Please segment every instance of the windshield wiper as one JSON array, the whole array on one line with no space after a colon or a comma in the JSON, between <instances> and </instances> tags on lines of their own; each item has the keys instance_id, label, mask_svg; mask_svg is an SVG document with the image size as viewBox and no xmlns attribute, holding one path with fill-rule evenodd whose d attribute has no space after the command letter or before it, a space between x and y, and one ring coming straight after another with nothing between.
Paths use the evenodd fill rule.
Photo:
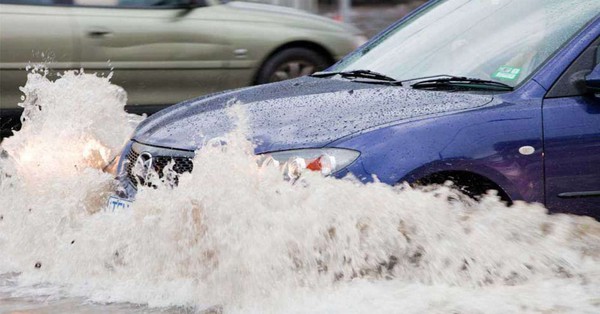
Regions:
<instances>
[{"instance_id":1,"label":"windshield wiper","mask_svg":"<svg viewBox=\"0 0 600 314\"><path fill-rule=\"evenodd\" d=\"M482 89L487 90L510 91L515 89L511 86L501 82L476 78L472 78L444 75L437 76L433 76L401 81L404 82L419 80L421 81L411 85L412 88L417 89Z\"/></svg>"},{"instance_id":2,"label":"windshield wiper","mask_svg":"<svg viewBox=\"0 0 600 314\"><path fill-rule=\"evenodd\" d=\"M369 70L353 70L349 71L329 72L315 72L310 76L317 77L328 77L338 75L344 78L364 78L396 85L402 85L401 82L387 75Z\"/></svg>"}]
</instances>

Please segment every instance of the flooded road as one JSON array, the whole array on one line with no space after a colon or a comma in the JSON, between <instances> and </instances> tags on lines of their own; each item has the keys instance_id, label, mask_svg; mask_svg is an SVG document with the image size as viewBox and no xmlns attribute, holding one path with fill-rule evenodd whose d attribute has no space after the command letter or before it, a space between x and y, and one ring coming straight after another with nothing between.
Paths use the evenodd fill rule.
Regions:
<instances>
[{"instance_id":1,"label":"flooded road","mask_svg":"<svg viewBox=\"0 0 600 314\"><path fill-rule=\"evenodd\" d=\"M101 170L119 151L140 119L123 112L127 94L104 77L70 72L53 82L40 74L30 74L25 91L26 122L20 132L0 144L0 312L15 313L211 313L598 313L600 309L600 223L590 218L565 215L548 215L541 205L518 203L508 208L491 194L478 203L466 200L447 187L426 191L403 186L393 187L378 183L363 185L350 178L341 181L307 172L295 185L284 180L278 166L260 166L241 127L226 137L227 146L210 146L198 152L194 162L194 173L181 175L178 187L141 188L132 209L114 212L106 211L105 204L115 187L113 176Z\"/></svg>"}]
</instances>

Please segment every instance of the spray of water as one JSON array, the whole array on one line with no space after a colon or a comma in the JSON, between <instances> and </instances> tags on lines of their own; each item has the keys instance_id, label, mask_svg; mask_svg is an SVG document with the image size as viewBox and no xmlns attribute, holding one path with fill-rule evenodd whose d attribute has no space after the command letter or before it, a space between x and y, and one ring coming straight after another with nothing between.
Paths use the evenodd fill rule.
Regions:
<instances>
[{"instance_id":1,"label":"spray of water","mask_svg":"<svg viewBox=\"0 0 600 314\"><path fill-rule=\"evenodd\" d=\"M244 134L247 127L241 105L230 110L241 126L214 145L208 145L196 154L193 173L180 176L178 187L141 188L131 210L112 213L104 211L104 203L114 187L113 178L100 170L116 154L139 120L124 113L125 93L106 79L80 72L68 72L53 82L41 74L30 74L24 93L25 120L23 129L2 143L0 163L0 274L0 285L13 295L43 294L58 297L82 297L99 303L130 302L156 307L190 307L198 310L219 306L227 313L243 312L332 313L415 313L600 312L600 224L592 219L565 215L548 215L542 206L519 203L508 208L492 194L478 202L468 201L446 186L426 191L405 186L396 188L378 183L363 185L351 179L337 180L306 172L294 185L284 180L278 167L259 165Z\"/></svg>"}]
</instances>

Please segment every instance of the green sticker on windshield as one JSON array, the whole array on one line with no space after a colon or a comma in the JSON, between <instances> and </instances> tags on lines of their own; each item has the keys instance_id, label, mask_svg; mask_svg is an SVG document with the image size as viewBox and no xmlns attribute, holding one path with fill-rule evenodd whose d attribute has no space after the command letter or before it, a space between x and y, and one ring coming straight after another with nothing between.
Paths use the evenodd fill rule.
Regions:
<instances>
[{"instance_id":1,"label":"green sticker on windshield","mask_svg":"<svg viewBox=\"0 0 600 314\"><path fill-rule=\"evenodd\" d=\"M521 72L521 68L517 68L508 66L502 66L493 74L493 78L509 80L516 80L519 76Z\"/></svg>"}]
</instances>

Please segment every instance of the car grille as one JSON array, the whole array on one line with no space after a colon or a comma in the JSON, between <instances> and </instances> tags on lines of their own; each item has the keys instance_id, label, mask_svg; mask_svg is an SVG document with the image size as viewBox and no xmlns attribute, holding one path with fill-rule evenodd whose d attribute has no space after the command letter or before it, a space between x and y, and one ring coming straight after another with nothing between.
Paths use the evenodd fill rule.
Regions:
<instances>
[{"instance_id":1,"label":"car grille","mask_svg":"<svg viewBox=\"0 0 600 314\"><path fill-rule=\"evenodd\" d=\"M158 174L161 179L164 176L163 171L166 166L172 161L174 162L172 170L179 175L187 172L192 172L193 166L192 158L183 156L168 156L168 149L157 149L152 155L152 169ZM128 180L132 183L133 186L137 188L138 184L147 185L143 178L138 175L134 172L135 165L140 154L132 146L127 156L127 163L125 164L125 168ZM162 155L155 155L159 150ZM178 180L176 176L174 179L176 184Z\"/></svg>"},{"instance_id":2,"label":"car grille","mask_svg":"<svg viewBox=\"0 0 600 314\"><path fill-rule=\"evenodd\" d=\"M191 159L186 157L173 157L159 156L154 158L154 163L156 171L160 173L168 164L169 162L174 161L173 169L176 173L181 174L187 172L191 172L193 169L193 163Z\"/></svg>"},{"instance_id":3,"label":"car grille","mask_svg":"<svg viewBox=\"0 0 600 314\"><path fill-rule=\"evenodd\" d=\"M128 155L127 156L127 162L125 166L127 176L130 182L135 186L136 186L138 181L137 182L136 176L133 172L133 169L137 159L140 155L132 150L130 150Z\"/></svg>"}]
</instances>

